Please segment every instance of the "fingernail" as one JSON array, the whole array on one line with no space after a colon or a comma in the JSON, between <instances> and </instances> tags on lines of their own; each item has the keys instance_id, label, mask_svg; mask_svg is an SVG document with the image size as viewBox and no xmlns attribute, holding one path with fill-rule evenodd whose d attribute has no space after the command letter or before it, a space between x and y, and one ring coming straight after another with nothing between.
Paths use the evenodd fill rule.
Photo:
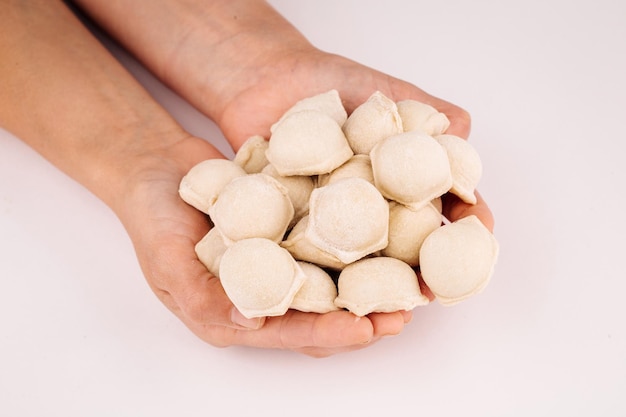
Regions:
<instances>
[{"instance_id":1,"label":"fingernail","mask_svg":"<svg viewBox=\"0 0 626 417\"><path fill-rule=\"evenodd\" d=\"M230 317L232 322L237 327L239 327L247 329L254 330L260 329L263 325L266 317L246 318L242 313L235 308L232 308Z\"/></svg>"}]
</instances>

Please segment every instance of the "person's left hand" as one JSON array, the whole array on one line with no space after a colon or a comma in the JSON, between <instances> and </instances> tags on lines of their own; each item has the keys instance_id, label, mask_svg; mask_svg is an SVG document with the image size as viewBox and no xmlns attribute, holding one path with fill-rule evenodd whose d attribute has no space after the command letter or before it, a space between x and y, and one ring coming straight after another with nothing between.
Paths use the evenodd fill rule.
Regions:
<instances>
[{"instance_id":1,"label":"person's left hand","mask_svg":"<svg viewBox=\"0 0 626 417\"><path fill-rule=\"evenodd\" d=\"M246 319L238 312L226 295L218 278L212 275L198 259L194 250L195 245L208 231L210 226L205 215L184 202L177 193L180 180L193 165L202 160L222 156L210 145L201 139L190 137L177 145L161 158L154 158L159 163L153 167L148 164L129 180L128 195L121 199L123 206L116 209L132 240L146 280L159 299L196 335L212 345L223 347L236 345L294 350L318 358L365 347L385 336L398 334L412 317L411 311L386 314L372 314L361 319L346 311L338 311L326 314L304 313L290 309L284 316L252 319Z\"/></svg>"}]
</instances>

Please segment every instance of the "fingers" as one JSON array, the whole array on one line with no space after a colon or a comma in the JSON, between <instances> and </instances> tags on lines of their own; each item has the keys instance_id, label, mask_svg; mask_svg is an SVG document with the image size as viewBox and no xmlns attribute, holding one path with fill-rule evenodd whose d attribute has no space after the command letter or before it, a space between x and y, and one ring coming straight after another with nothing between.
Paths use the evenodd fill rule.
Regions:
<instances>
[{"instance_id":1,"label":"fingers","mask_svg":"<svg viewBox=\"0 0 626 417\"><path fill-rule=\"evenodd\" d=\"M477 216L485 226L492 232L493 232L495 220L492 213L487 204L478 191L474 191L478 201L474 205L463 202L460 198L450 193L443 196L443 210L444 214L451 222L471 215Z\"/></svg>"},{"instance_id":2,"label":"fingers","mask_svg":"<svg viewBox=\"0 0 626 417\"><path fill-rule=\"evenodd\" d=\"M276 317L268 317L263 327L256 331L237 331L232 334L232 343L269 348L287 349L294 350L309 347L332 348L339 348L347 346L368 344L374 336L374 329L371 322L366 318L360 318L346 311L338 311L325 314L306 313L294 310L288 310L284 315Z\"/></svg>"},{"instance_id":3,"label":"fingers","mask_svg":"<svg viewBox=\"0 0 626 417\"><path fill-rule=\"evenodd\" d=\"M246 319L236 310L224 291L219 279L211 275L196 257L189 243L186 249L175 241L160 246L159 254L152 257L156 269L147 274L156 293L165 305L177 315L186 326L202 339L215 346L241 345L265 348L287 349L301 352L313 356L323 356L362 348L386 336L399 334L411 318L411 312L383 313L372 314L367 317L358 317L348 311L337 311L325 314L307 313L289 309L284 316Z\"/></svg>"},{"instance_id":4,"label":"fingers","mask_svg":"<svg viewBox=\"0 0 626 417\"><path fill-rule=\"evenodd\" d=\"M398 311L391 313L372 313L367 316L372 323L374 330L374 337L379 338L398 335L402 332L406 324L412 320L412 312L408 311Z\"/></svg>"},{"instance_id":5,"label":"fingers","mask_svg":"<svg viewBox=\"0 0 626 417\"><path fill-rule=\"evenodd\" d=\"M266 318L263 327L257 330L244 330L221 326L193 324L189 328L202 339L216 346L223 346L239 345L273 349L291 350L315 357L324 357L339 353L358 350L377 342L382 338L399 334L412 317L411 312L377 313L364 317L358 317L348 311L337 311L324 314L307 313L289 309L285 315Z\"/></svg>"}]
</instances>

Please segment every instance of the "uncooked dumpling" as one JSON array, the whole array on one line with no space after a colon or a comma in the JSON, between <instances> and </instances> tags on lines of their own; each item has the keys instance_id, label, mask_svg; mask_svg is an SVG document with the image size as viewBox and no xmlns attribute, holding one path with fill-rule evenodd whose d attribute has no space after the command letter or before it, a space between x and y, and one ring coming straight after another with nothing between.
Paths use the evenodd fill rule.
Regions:
<instances>
[{"instance_id":1,"label":"uncooked dumpling","mask_svg":"<svg viewBox=\"0 0 626 417\"><path fill-rule=\"evenodd\" d=\"M450 192L458 196L465 202L471 204L476 204L477 199L474 192L479 181L482 175L482 165L480 157L475 148L466 140L454 135L445 134L434 137L446 151L450 164L453 183Z\"/></svg>"},{"instance_id":2,"label":"uncooked dumpling","mask_svg":"<svg viewBox=\"0 0 626 417\"><path fill-rule=\"evenodd\" d=\"M389 208L387 202L376 188L369 182L360 178L346 178L314 190L311 195L309 211L309 222L305 234L306 238L313 244L322 250L336 256L342 263L350 263L387 246L388 240L388 230Z\"/></svg>"},{"instance_id":3,"label":"uncooked dumpling","mask_svg":"<svg viewBox=\"0 0 626 417\"><path fill-rule=\"evenodd\" d=\"M339 126L342 126L345 122L347 118L347 114L340 97L338 91L333 89L333 90L303 99L299 101L282 115L279 121L272 125L270 129L273 133L277 125L287 117L294 113L305 110L314 110L326 114L336 121Z\"/></svg>"},{"instance_id":4,"label":"uncooked dumpling","mask_svg":"<svg viewBox=\"0 0 626 417\"><path fill-rule=\"evenodd\" d=\"M272 177L282 184L287 189L289 197L293 205L295 213L291 222L290 225L294 225L296 223L303 217L308 214L310 196L315 186L315 180L309 176L281 176L276 170L272 164L268 164L261 172Z\"/></svg>"},{"instance_id":5,"label":"uncooked dumpling","mask_svg":"<svg viewBox=\"0 0 626 417\"><path fill-rule=\"evenodd\" d=\"M409 131L418 130L432 136L442 134L448 129L450 122L446 115L428 104L409 99L397 102L398 112L402 120L403 126L405 132Z\"/></svg>"},{"instance_id":6,"label":"uncooked dumpling","mask_svg":"<svg viewBox=\"0 0 626 417\"><path fill-rule=\"evenodd\" d=\"M278 124L270 139L266 157L275 168L279 174L284 176L295 175L316 175L330 172L348 160L353 154L341 128L332 117L316 110L304 110L290 115Z\"/></svg>"},{"instance_id":7,"label":"uncooked dumpling","mask_svg":"<svg viewBox=\"0 0 626 417\"><path fill-rule=\"evenodd\" d=\"M182 179L179 186L179 194L182 199L190 205L206 214L209 214L210 209L223 187L236 177L246 176L246 173L244 169L230 160L222 159L210 159L201 162L192 167Z\"/></svg>"},{"instance_id":8,"label":"uncooked dumpling","mask_svg":"<svg viewBox=\"0 0 626 417\"><path fill-rule=\"evenodd\" d=\"M305 235L309 220L309 215L302 218L292 229L285 240L281 242L281 246L288 250L295 259L312 263L325 267L337 270L343 269L347 264L340 261L337 257L322 250L310 242Z\"/></svg>"},{"instance_id":9,"label":"uncooked dumpling","mask_svg":"<svg viewBox=\"0 0 626 417\"><path fill-rule=\"evenodd\" d=\"M269 175L258 173L236 178L223 188L210 213L212 220L228 245L235 241L253 237L261 237L280 242L294 215L294 209L285 187Z\"/></svg>"},{"instance_id":10,"label":"uncooked dumpling","mask_svg":"<svg viewBox=\"0 0 626 417\"><path fill-rule=\"evenodd\" d=\"M335 300L335 304L339 307L345 308L358 316L363 316L373 312L393 312L401 310L411 310L417 306L426 305L430 302L427 297L421 293L415 271L407 264L397 259L388 257L375 257L360 260L346 267L340 274L338 280L338 296Z\"/></svg>"},{"instance_id":11,"label":"uncooked dumpling","mask_svg":"<svg viewBox=\"0 0 626 417\"><path fill-rule=\"evenodd\" d=\"M370 155L373 171L376 186L385 197L416 209L418 209L446 193L452 185L452 178L447 153L435 139L419 131L411 131L386 138L374 147Z\"/></svg>"},{"instance_id":12,"label":"uncooked dumpling","mask_svg":"<svg viewBox=\"0 0 626 417\"><path fill-rule=\"evenodd\" d=\"M387 137L403 132L402 122L395 103L380 92L377 91L368 98L368 100L357 107L348 118L343 126L343 130L350 145L355 154L369 154L372 148L379 142Z\"/></svg>"},{"instance_id":13,"label":"uncooked dumpling","mask_svg":"<svg viewBox=\"0 0 626 417\"><path fill-rule=\"evenodd\" d=\"M216 228L212 228L195 246L195 251L199 259L205 266L210 273L219 278L219 267L222 255L226 251L227 247L220 233Z\"/></svg>"},{"instance_id":14,"label":"uncooked dumpling","mask_svg":"<svg viewBox=\"0 0 626 417\"><path fill-rule=\"evenodd\" d=\"M269 143L263 136L256 135L250 137L244 142L235 155L233 161L234 162L239 165L248 173L258 173L269 163L265 154L268 147Z\"/></svg>"},{"instance_id":15,"label":"uncooked dumpling","mask_svg":"<svg viewBox=\"0 0 626 417\"><path fill-rule=\"evenodd\" d=\"M369 155L356 154L345 163L328 174L318 176L318 186L324 186L345 178L352 178L356 177L364 179L373 184L374 184L373 172Z\"/></svg>"},{"instance_id":16,"label":"uncooked dumpling","mask_svg":"<svg viewBox=\"0 0 626 417\"><path fill-rule=\"evenodd\" d=\"M426 237L436 229L442 225L442 215L435 204L429 204L419 209L414 210L395 202L390 202L389 235L389 243L382 251L383 256L393 257L401 260L412 266L419 266L419 254L421 246Z\"/></svg>"},{"instance_id":17,"label":"uncooked dumpling","mask_svg":"<svg viewBox=\"0 0 626 417\"><path fill-rule=\"evenodd\" d=\"M318 266L307 262L297 261L298 264L307 278L302 286L295 296L289 308L305 312L324 313L340 309L333 303L337 295L337 288L332 278L328 273Z\"/></svg>"},{"instance_id":18,"label":"uncooked dumpling","mask_svg":"<svg viewBox=\"0 0 626 417\"><path fill-rule=\"evenodd\" d=\"M222 285L228 297L242 314L247 318L267 316L276 316L283 315L288 309L295 295L305 281L306 277L300 267L287 251L271 240L260 238L252 238L239 241L230 246L222 256L219 273Z\"/></svg>"},{"instance_id":19,"label":"uncooked dumpling","mask_svg":"<svg viewBox=\"0 0 626 417\"><path fill-rule=\"evenodd\" d=\"M425 240L420 251L420 267L423 280L441 304L448 305L454 304L480 292L487 284L491 277L498 256L499 246L494 236L481 222L476 216L472 215L440 227L429 235Z\"/></svg>"},{"instance_id":20,"label":"uncooked dumpling","mask_svg":"<svg viewBox=\"0 0 626 417\"><path fill-rule=\"evenodd\" d=\"M319 313L345 308L360 316L375 312L407 310L430 301L420 291L420 284L428 286L441 304L453 304L481 291L490 278L498 253L498 246L492 234L473 216L452 223L442 215L442 195L455 194L466 203L475 203L475 187L483 171L476 151L463 139L446 133L450 120L432 106L412 100L393 102L378 90L348 116L336 89L297 102L272 127L269 142L261 136L250 136L232 160L209 160L194 166L181 181L178 192L184 201L209 215L214 226L195 246L196 255L209 272L221 278L228 296L246 317L281 315L290 309ZM425 278L418 280L416 270Z\"/></svg>"}]
</instances>

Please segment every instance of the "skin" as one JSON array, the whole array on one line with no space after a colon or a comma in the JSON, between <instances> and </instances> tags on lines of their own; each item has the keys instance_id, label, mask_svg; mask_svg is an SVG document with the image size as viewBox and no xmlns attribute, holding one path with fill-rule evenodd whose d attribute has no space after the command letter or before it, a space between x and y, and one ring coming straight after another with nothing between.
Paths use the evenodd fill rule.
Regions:
<instances>
[{"instance_id":1,"label":"skin","mask_svg":"<svg viewBox=\"0 0 626 417\"><path fill-rule=\"evenodd\" d=\"M0 4L0 124L96 195L115 212L129 234L147 282L158 298L196 335L215 347L237 345L294 350L317 358L364 348L386 336L397 335L412 318L412 312L378 313L359 318L346 311L318 314L290 311L282 317L245 319L227 298L218 279L212 276L195 256L194 246L210 228L205 216L182 201L177 194L180 180L190 168L202 160L223 157L211 144L186 132L120 65L62 2L51 0L6 0ZM349 112L378 90L393 100L412 98L431 104L447 115L452 124L448 132L466 138L470 130L470 116L462 108L433 96L411 84L344 58L315 49L296 29L265 2L257 0L155 0L148 3L137 0L80 0L75 3L158 77L217 124L235 150L254 133L269 136L269 127L297 100L336 88ZM481 195L472 207L451 196L445 199L445 215L452 220L472 214L477 215L489 229L493 229L493 216ZM422 282L424 292L432 296Z\"/></svg>"}]
</instances>

